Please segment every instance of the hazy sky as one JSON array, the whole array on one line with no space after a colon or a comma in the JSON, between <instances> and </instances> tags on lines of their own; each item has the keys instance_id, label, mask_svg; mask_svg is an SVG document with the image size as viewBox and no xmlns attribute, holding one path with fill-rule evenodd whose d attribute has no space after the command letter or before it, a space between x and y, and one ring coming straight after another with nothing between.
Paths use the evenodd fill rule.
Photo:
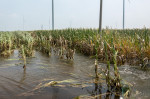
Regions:
<instances>
[{"instance_id":1,"label":"hazy sky","mask_svg":"<svg viewBox=\"0 0 150 99\"><path fill-rule=\"evenodd\" d=\"M0 0L0 31L9 30L9 31L16 30L23 30L23 18L24 20L24 30L34 30L41 29L42 24L44 29L51 29L51 22L52 24L51 15L51 4L52 0ZM98 28L99 20L99 10L100 0L54 0L55 6L55 29L62 29L71 27L72 28ZM150 0L125 0L126 2L125 24L126 29L127 28L141 28L145 26L145 27L150 28ZM104 29L107 25L111 28L122 28L122 16L123 0L103 0L103 27Z\"/></svg>"}]
</instances>

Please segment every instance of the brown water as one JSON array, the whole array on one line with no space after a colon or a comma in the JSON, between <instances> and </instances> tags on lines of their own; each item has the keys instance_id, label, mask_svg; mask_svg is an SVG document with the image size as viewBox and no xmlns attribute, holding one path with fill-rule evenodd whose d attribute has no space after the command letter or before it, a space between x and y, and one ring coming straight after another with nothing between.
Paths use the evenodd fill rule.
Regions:
<instances>
[{"instance_id":1,"label":"brown water","mask_svg":"<svg viewBox=\"0 0 150 99\"><path fill-rule=\"evenodd\" d=\"M16 49L11 57L7 58L0 58L0 99L55 99L72 99L80 95L82 99L92 98L97 99L107 99L112 98L119 99L120 97L113 95L115 94L110 95L106 94L107 92L107 88L104 83L106 79L95 79L94 68L94 59L91 59L80 54L75 54L75 57L73 61L65 59L59 59L59 57L53 53L51 57L47 57L47 56L39 52L35 52L35 58L28 58L27 61L27 67L24 71L23 66L23 60L19 60L18 56L18 52ZM150 93L150 72L141 71L136 67L127 66L123 66L119 68L121 76L123 80L127 81L133 85L131 88L132 92L130 98L148 99L150 96L149 91ZM105 65L100 63L100 67L105 68ZM98 83L92 83L96 80L102 83L96 84ZM54 81L58 83L53 85L51 85Z\"/></svg>"}]
</instances>

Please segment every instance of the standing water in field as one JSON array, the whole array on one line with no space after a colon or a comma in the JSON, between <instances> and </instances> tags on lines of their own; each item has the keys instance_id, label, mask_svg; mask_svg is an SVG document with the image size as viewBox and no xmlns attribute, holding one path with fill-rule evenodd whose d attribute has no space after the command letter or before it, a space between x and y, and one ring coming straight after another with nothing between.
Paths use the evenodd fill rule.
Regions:
<instances>
[{"instance_id":1,"label":"standing water in field","mask_svg":"<svg viewBox=\"0 0 150 99\"><path fill-rule=\"evenodd\" d=\"M35 52L35 57L33 58L27 58L27 64L25 69L21 68L23 67L23 60L19 60L18 56L18 52L16 49L13 54L8 58L0 58L0 98L3 99L9 98L10 99L25 99L29 98L42 99L40 98L47 99L74 99L72 98L81 99L85 99L89 98L93 99L116 99L121 97L117 95L114 94L116 93L108 94L110 93L107 89L104 78L95 78L94 67L94 59L91 59L80 54L75 54L74 60L61 59L56 55L52 52L51 56L49 57L46 56L39 52ZM126 66L121 66L123 67L119 67L120 75L124 82L128 82L131 86L131 90L130 97L146 99L150 98L150 84L149 86L150 78L150 72L148 72L142 71L136 67ZM107 66L104 64L99 63L99 68L104 68Z\"/></svg>"}]
</instances>

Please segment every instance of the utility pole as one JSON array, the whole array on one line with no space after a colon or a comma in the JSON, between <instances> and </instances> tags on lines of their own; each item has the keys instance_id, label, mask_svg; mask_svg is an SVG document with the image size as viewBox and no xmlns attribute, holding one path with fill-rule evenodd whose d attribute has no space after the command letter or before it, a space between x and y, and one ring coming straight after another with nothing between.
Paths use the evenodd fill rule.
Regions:
<instances>
[{"instance_id":1,"label":"utility pole","mask_svg":"<svg viewBox=\"0 0 150 99\"><path fill-rule=\"evenodd\" d=\"M103 6L102 8L103 2L103 0L100 0L100 9L99 22L99 34L102 30L102 10Z\"/></svg>"},{"instance_id":2,"label":"utility pole","mask_svg":"<svg viewBox=\"0 0 150 99\"><path fill-rule=\"evenodd\" d=\"M24 30L24 15L23 17L23 32Z\"/></svg>"},{"instance_id":3,"label":"utility pole","mask_svg":"<svg viewBox=\"0 0 150 99\"><path fill-rule=\"evenodd\" d=\"M54 30L54 0L52 0L52 30Z\"/></svg>"},{"instance_id":4,"label":"utility pole","mask_svg":"<svg viewBox=\"0 0 150 99\"><path fill-rule=\"evenodd\" d=\"M123 0L123 31L125 27L125 0Z\"/></svg>"},{"instance_id":5,"label":"utility pole","mask_svg":"<svg viewBox=\"0 0 150 99\"><path fill-rule=\"evenodd\" d=\"M41 30L43 30L43 25L41 25Z\"/></svg>"},{"instance_id":6,"label":"utility pole","mask_svg":"<svg viewBox=\"0 0 150 99\"><path fill-rule=\"evenodd\" d=\"M50 28L50 16L49 18L49 30Z\"/></svg>"}]
</instances>

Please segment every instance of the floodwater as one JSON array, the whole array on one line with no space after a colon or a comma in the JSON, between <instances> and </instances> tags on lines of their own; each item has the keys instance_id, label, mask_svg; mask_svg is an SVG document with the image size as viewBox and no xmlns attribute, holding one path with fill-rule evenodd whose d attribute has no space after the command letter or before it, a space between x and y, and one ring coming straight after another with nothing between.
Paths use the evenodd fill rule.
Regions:
<instances>
[{"instance_id":1,"label":"floodwater","mask_svg":"<svg viewBox=\"0 0 150 99\"><path fill-rule=\"evenodd\" d=\"M27 68L23 70L23 60L19 60L18 53L16 49L13 54L8 58L0 58L0 99L72 99L74 98L79 99L76 97L80 96L81 99L92 99L119 99L120 97L113 94L107 94L107 88L104 83L105 83L105 79L97 79L95 78L94 67L94 59L92 59L81 54L75 54L74 60L61 59L56 55L53 52L50 58L40 52L35 52L35 57L33 58L28 58L27 61ZM119 67L120 73L123 80L131 84L131 93L130 98L143 99L149 99L150 97L150 72L146 71L148 72L143 71L136 67L126 66L121 66L123 67ZM99 67L101 68L105 68L106 64L99 63ZM97 81L100 83L93 83Z\"/></svg>"}]
</instances>

